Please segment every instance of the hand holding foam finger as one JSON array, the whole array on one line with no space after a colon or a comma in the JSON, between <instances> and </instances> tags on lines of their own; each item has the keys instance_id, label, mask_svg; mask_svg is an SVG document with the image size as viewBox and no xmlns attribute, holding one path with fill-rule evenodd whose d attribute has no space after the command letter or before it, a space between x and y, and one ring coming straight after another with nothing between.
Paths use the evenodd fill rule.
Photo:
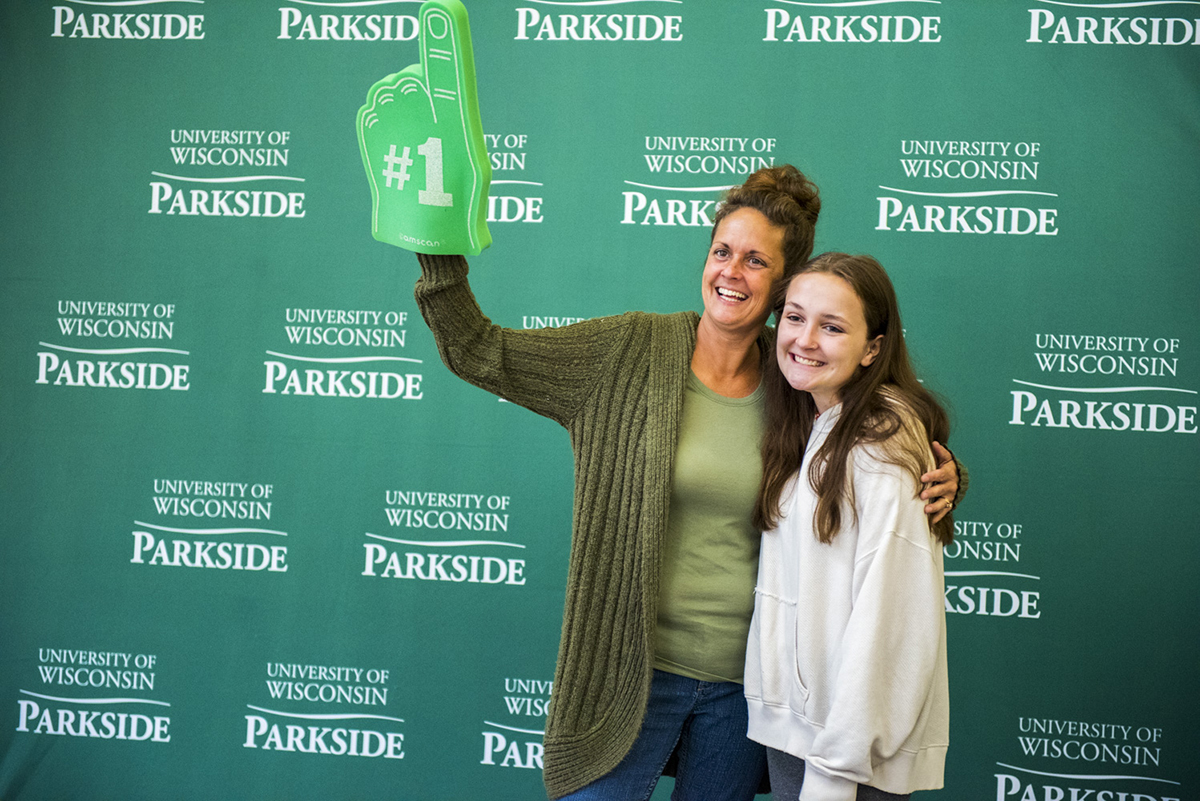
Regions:
<instances>
[{"instance_id":1,"label":"hand holding foam finger","mask_svg":"<svg viewBox=\"0 0 1200 801\"><path fill-rule=\"evenodd\" d=\"M359 111L356 126L361 153L372 195L371 233L378 240L421 253L477 255L492 242L486 223L487 194L491 176L478 108L472 48L466 11L460 0L428 0L420 10L420 62L374 83Z\"/></svg>"}]
</instances>

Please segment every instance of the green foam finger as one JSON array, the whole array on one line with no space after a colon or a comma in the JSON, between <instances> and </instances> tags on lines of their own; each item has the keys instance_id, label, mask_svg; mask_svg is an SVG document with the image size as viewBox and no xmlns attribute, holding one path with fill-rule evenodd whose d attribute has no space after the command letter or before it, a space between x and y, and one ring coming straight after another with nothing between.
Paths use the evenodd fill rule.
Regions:
<instances>
[{"instance_id":1,"label":"green foam finger","mask_svg":"<svg viewBox=\"0 0 1200 801\"><path fill-rule=\"evenodd\" d=\"M478 107L472 47L467 13L460 0L427 0L420 9L420 62L376 82L368 92L366 104L359 109L356 125L360 149L372 196L371 231L376 240L421 253L477 255L492 243L485 219L491 172Z\"/></svg>"}]
</instances>

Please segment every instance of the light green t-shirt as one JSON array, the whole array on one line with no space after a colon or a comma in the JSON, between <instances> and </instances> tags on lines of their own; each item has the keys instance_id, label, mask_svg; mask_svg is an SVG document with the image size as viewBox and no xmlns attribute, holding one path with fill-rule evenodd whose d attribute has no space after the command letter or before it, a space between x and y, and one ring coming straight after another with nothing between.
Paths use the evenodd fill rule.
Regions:
<instances>
[{"instance_id":1,"label":"light green t-shirt","mask_svg":"<svg viewBox=\"0 0 1200 801\"><path fill-rule=\"evenodd\" d=\"M750 523L761 474L760 444L763 428L763 386L744 398L727 398L712 391L691 374L685 391L670 500L670 513L661 565L654 668L705 681L742 681L746 641L753 609L760 534Z\"/></svg>"}]
</instances>

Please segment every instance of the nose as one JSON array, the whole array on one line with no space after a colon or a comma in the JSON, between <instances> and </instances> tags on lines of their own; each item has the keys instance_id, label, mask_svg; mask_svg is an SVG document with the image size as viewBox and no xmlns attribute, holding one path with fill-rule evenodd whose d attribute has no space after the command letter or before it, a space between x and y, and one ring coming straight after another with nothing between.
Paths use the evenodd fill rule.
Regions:
<instances>
[{"instance_id":1,"label":"nose","mask_svg":"<svg viewBox=\"0 0 1200 801\"><path fill-rule=\"evenodd\" d=\"M796 340L798 346L805 350L810 350L816 348L816 340L814 326L805 323L797 333Z\"/></svg>"},{"instance_id":2,"label":"nose","mask_svg":"<svg viewBox=\"0 0 1200 801\"><path fill-rule=\"evenodd\" d=\"M741 259L735 258L728 260L723 267L722 274L727 277L732 278L740 277L744 268Z\"/></svg>"}]
</instances>

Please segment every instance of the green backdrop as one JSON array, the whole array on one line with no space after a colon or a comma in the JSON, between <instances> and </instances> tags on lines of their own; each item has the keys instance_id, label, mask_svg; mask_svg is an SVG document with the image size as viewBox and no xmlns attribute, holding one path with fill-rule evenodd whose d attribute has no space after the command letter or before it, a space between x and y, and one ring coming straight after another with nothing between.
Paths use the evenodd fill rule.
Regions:
<instances>
[{"instance_id":1,"label":"green backdrop","mask_svg":"<svg viewBox=\"0 0 1200 801\"><path fill-rule=\"evenodd\" d=\"M369 236L370 198L354 133L355 114L374 81L416 60L416 3L198 0L136 4L38 1L0 4L0 265L0 491L4 508L0 566L0 798L538 798L545 705L550 697L570 535L571 460L564 430L451 377L412 303L416 259ZM1138 801L1200 798L1198 401L1200 386L1200 3L641 1L601 3L492 0L470 4L481 110L494 170L489 215L494 246L471 262L480 305L500 324L532 328L632 310L699 308L698 280L718 192L762 164L794 162L823 189L818 248L873 253L893 275L921 374L953 407L953 445L973 479L946 562L953 720L945 790L926 796L961 801Z\"/></svg>"}]
</instances>

